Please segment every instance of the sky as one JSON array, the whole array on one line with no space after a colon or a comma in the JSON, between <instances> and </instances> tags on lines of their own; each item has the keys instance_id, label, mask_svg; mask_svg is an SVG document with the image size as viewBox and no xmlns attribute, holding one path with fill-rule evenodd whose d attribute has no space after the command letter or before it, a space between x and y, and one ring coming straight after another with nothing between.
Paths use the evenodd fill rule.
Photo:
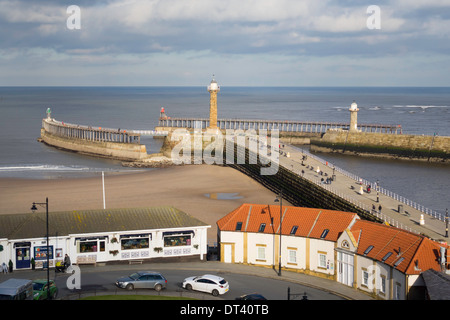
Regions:
<instances>
[{"instance_id":1,"label":"sky","mask_svg":"<svg viewBox=\"0 0 450 320\"><path fill-rule=\"evenodd\" d=\"M450 0L376 0L370 1L288 0L71 0L0 0L0 86L207 86L213 75L221 86L450 86Z\"/></svg>"}]
</instances>

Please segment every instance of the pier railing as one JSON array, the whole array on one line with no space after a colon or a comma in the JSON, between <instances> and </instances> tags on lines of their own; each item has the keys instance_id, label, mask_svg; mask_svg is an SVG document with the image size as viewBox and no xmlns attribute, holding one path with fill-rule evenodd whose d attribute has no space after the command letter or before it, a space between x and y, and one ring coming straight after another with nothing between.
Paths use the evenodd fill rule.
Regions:
<instances>
[{"instance_id":1,"label":"pier railing","mask_svg":"<svg viewBox=\"0 0 450 320\"><path fill-rule=\"evenodd\" d=\"M127 143L140 144L140 134L130 131L118 129L104 128L99 127L97 128L93 127L67 123L47 118L42 120L42 128L49 133L60 137L80 139L89 141L104 142Z\"/></svg>"},{"instance_id":2,"label":"pier railing","mask_svg":"<svg viewBox=\"0 0 450 320\"><path fill-rule=\"evenodd\" d=\"M389 216L377 210L349 195L338 191L329 184L324 183L324 181L317 179L308 179L311 182L359 208L368 214L374 216L383 221L387 222L388 224L407 231L419 234L419 232ZM379 187L378 192L392 198L432 217L441 221L445 221L445 216L437 211L432 210L409 199L392 192L384 188ZM366 185L376 185L369 181L358 176L343 169L330 164L329 162L311 153L307 150L300 149L303 153L330 168L335 170L359 183ZM300 170L291 165L291 166L284 164L278 156L278 165L286 170L291 172L307 180ZM258 157L265 157L264 161L268 162L273 159L266 155L257 154L248 149L250 155L255 159ZM283 152L277 148L273 148L281 155ZM271 148L269 143L267 148ZM315 170L311 166L310 170Z\"/></svg>"},{"instance_id":3,"label":"pier railing","mask_svg":"<svg viewBox=\"0 0 450 320\"><path fill-rule=\"evenodd\" d=\"M349 123L327 122L294 121L274 120L231 119L217 119L217 126L219 129L248 130L277 130L280 132L293 132L316 133L323 133L330 129L349 129ZM159 127L174 127L194 129L206 129L209 125L209 119L203 118L181 118L165 117L159 119ZM397 125L371 124L358 124L358 129L364 132L373 132L397 134L402 132L401 126Z\"/></svg>"},{"instance_id":4,"label":"pier railing","mask_svg":"<svg viewBox=\"0 0 450 320\"><path fill-rule=\"evenodd\" d=\"M350 178L355 181L367 186L373 186L373 190L376 191L397 201L413 208L436 219L441 221L445 221L445 215L407 198L396 193L379 186L376 182L372 182L357 175L349 172L343 169L330 164L328 161L321 158L316 155L311 153L307 150L302 149L301 151L305 154L312 158L333 169ZM369 207L364 210L371 211ZM361 204L362 208L366 205Z\"/></svg>"}]
</instances>

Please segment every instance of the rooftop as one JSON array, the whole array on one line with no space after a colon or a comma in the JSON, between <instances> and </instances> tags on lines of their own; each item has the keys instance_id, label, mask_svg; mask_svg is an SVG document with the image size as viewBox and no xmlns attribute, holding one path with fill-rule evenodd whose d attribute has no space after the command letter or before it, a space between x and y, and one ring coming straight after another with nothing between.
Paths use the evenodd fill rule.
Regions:
<instances>
[{"instance_id":1,"label":"rooftop","mask_svg":"<svg viewBox=\"0 0 450 320\"><path fill-rule=\"evenodd\" d=\"M342 231L348 228L352 222L359 218L355 213L313 208L309 208L289 206L282 206L282 234L302 237L315 238L320 238L331 241L336 241ZM222 231L236 231L236 227L240 226L240 230L246 232L256 232L272 234L280 232L280 205L274 205L248 204L244 204L239 207L218 221L217 226ZM261 230L261 224L265 224L265 228Z\"/></svg>"},{"instance_id":2,"label":"rooftop","mask_svg":"<svg viewBox=\"0 0 450 320\"><path fill-rule=\"evenodd\" d=\"M79 234L103 232L115 232L127 230L160 229L202 226L207 226L207 224L173 207L167 206L160 207L116 209L81 210L77 211L53 212L49 212L49 234L52 236L63 236L71 234ZM17 239L38 238L46 236L46 216L45 209L32 213L0 215L0 238Z\"/></svg>"}]
</instances>

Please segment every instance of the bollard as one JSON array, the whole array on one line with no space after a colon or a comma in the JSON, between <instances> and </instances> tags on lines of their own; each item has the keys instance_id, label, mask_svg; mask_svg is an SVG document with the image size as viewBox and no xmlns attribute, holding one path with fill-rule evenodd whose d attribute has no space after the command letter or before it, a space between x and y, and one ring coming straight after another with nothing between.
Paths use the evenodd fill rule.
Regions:
<instances>
[{"instance_id":1,"label":"bollard","mask_svg":"<svg viewBox=\"0 0 450 320\"><path fill-rule=\"evenodd\" d=\"M421 213L420 220L420 225L424 225L425 223L424 219L424 215L422 214Z\"/></svg>"},{"instance_id":2,"label":"bollard","mask_svg":"<svg viewBox=\"0 0 450 320\"><path fill-rule=\"evenodd\" d=\"M404 213L403 206L404 205L400 204L398 206L398 213L403 214Z\"/></svg>"}]
</instances>

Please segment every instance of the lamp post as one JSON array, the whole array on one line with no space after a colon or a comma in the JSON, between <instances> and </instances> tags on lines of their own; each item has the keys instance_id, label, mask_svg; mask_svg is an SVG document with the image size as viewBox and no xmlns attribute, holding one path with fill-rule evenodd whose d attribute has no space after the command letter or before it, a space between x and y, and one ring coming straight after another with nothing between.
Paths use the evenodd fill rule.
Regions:
<instances>
[{"instance_id":1,"label":"lamp post","mask_svg":"<svg viewBox=\"0 0 450 320\"><path fill-rule=\"evenodd\" d=\"M446 209L445 224L446 222L445 237L448 238L448 226L449 222L448 209Z\"/></svg>"},{"instance_id":2,"label":"lamp post","mask_svg":"<svg viewBox=\"0 0 450 320\"><path fill-rule=\"evenodd\" d=\"M47 300L51 299L50 298L50 285L49 266L50 247L49 244L49 229L48 220L49 222L48 215L48 196L45 203L41 203L33 202L31 209L34 213L37 209L36 205L39 205L44 206L45 204L46 210L46 232L47 252L46 256L47 258Z\"/></svg>"},{"instance_id":3,"label":"lamp post","mask_svg":"<svg viewBox=\"0 0 450 320\"><path fill-rule=\"evenodd\" d=\"M282 234L282 193L283 195L282 189L279 194L274 201L275 202L279 202L280 204L280 222L279 239L279 267L278 276L281 276L281 256L282 258L281 252L282 246L281 242Z\"/></svg>"},{"instance_id":4,"label":"lamp post","mask_svg":"<svg viewBox=\"0 0 450 320\"><path fill-rule=\"evenodd\" d=\"M377 198L377 203L379 203L379 181L377 180L376 184Z\"/></svg>"}]
</instances>

